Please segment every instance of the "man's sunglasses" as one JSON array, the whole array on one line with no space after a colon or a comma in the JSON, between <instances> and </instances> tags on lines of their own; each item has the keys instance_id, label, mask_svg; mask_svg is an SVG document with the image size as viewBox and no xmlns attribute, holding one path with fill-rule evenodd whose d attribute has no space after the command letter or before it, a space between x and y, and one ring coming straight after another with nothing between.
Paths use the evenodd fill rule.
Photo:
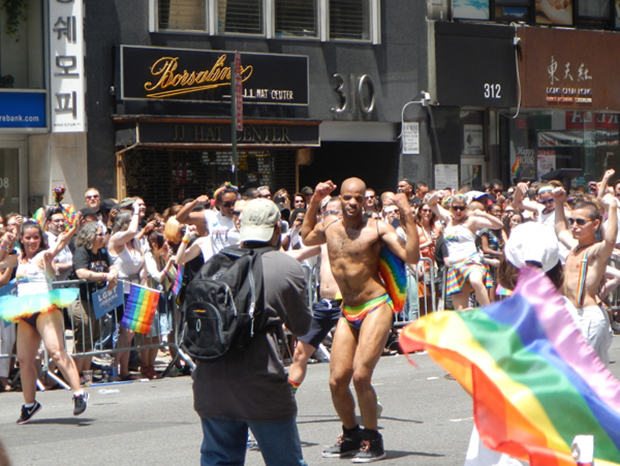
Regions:
<instances>
[{"instance_id":1,"label":"man's sunglasses","mask_svg":"<svg viewBox=\"0 0 620 466\"><path fill-rule=\"evenodd\" d=\"M97 195L88 195L87 194L86 199L97 199L101 196Z\"/></svg>"},{"instance_id":2,"label":"man's sunglasses","mask_svg":"<svg viewBox=\"0 0 620 466\"><path fill-rule=\"evenodd\" d=\"M591 219L577 218L568 218L567 221L569 226L571 226L576 223L579 226L585 226L587 223L592 221Z\"/></svg>"},{"instance_id":3,"label":"man's sunglasses","mask_svg":"<svg viewBox=\"0 0 620 466\"><path fill-rule=\"evenodd\" d=\"M537 201L541 204L545 204L548 205L556 201L552 198L545 200L541 200Z\"/></svg>"},{"instance_id":4,"label":"man's sunglasses","mask_svg":"<svg viewBox=\"0 0 620 466\"><path fill-rule=\"evenodd\" d=\"M466 206L451 206L451 210L456 211L464 211L466 210Z\"/></svg>"},{"instance_id":5,"label":"man's sunglasses","mask_svg":"<svg viewBox=\"0 0 620 466\"><path fill-rule=\"evenodd\" d=\"M225 201L221 203L221 206L225 208L230 208L234 206L234 202L229 201Z\"/></svg>"},{"instance_id":6,"label":"man's sunglasses","mask_svg":"<svg viewBox=\"0 0 620 466\"><path fill-rule=\"evenodd\" d=\"M242 211L234 210L232 212L233 217L234 216L240 216L241 212Z\"/></svg>"}]
</instances>

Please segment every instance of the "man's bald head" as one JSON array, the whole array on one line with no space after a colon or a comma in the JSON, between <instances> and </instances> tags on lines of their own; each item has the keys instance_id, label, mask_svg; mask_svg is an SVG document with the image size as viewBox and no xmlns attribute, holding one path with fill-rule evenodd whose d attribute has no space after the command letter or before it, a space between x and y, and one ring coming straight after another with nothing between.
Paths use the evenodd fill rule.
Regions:
<instances>
[{"instance_id":1,"label":"man's bald head","mask_svg":"<svg viewBox=\"0 0 620 466\"><path fill-rule=\"evenodd\" d=\"M341 189L341 193L346 192L360 192L364 194L366 190L366 186L364 181L358 178L353 177L345 180L342 184Z\"/></svg>"}]
</instances>

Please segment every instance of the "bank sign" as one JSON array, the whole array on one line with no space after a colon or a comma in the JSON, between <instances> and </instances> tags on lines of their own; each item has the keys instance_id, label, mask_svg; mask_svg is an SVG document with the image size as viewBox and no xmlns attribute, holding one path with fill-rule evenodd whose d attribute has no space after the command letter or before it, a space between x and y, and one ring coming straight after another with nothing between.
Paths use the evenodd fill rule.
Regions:
<instances>
[{"instance_id":1,"label":"bank sign","mask_svg":"<svg viewBox=\"0 0 620 466\"><path fill-rule=\"evenodd\" d=\"M230 102L231 94L231 69L234 63L234 51L213 51L127 46L123 44L120 48L120 73L121 99L197 102L218 103ZM241 76L243 88L243 104L289 106L308 106L308 57L292 55L241 53Z\"/></svg>"}]
</instances>

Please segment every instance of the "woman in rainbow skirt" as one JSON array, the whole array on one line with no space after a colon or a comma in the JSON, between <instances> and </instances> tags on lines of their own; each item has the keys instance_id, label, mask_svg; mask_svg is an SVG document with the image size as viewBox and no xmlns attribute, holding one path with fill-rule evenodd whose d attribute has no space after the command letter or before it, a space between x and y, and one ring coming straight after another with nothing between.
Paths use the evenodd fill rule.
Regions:
<instances>
[{"instance_id":1,"label":"woman in rainbow skirt","mask_svg":"<svg viewBox=\"0 0 620 466\"><path fill-rule=\"evenodd\" d=\"M446 284L446 294L452 296L455 310L463 310L469 307L469 297L473 288L479 305L488 305L490 301L487 289L492 288L492 280L487 266L481 263L475 241L477 231L482 228L499 229L503 227L502 221L480 210L467 211L467 197L461 194L457 194L444 200L445 208L438 204L443 192L437 192L429 199L428 204L431 209L445 225L443 234L448 250Z\"/></svg>"},{"instance_id":2,"label":"woman in rainbow skirt","mask_svg":"<svg viewBox=\"0 0 620 466\"><path fill-rule=\"evenodd\" d=\"M74 415L82 414L87 406L88 395L82 390L77 369L73 360L66 352L64 346L64 329L63 316L60 309L72 303L78 297L78 289L52 289L52 281L55 274L52 260L65 246L76 232L79 221L78 217L70 231L60 234L58 240L52 249L48 249L44 233L36 221L25 221L21 226L20 253L11 255L16 237L10 232L5 233L0 241L0 268L16 267L17 296L9 295L0 298L0 317L6 321L17 322L17 357L19 362L24 402L17 424L26 424L41 408L41 404L35 400L38 369L34 364L42 341L73 392Z\"/></svg>"}]
</instances>

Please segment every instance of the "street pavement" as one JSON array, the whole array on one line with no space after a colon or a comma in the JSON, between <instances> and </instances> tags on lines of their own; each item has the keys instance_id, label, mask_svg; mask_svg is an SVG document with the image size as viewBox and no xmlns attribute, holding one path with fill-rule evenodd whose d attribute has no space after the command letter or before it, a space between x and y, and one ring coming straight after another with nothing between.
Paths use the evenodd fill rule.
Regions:
<instances>
[{"instance_id":1,"label":"street pavement","mask_svg":"<svg viewBox=\"0 0 620 466\"><path fill-rule=\"evenodd\" d=\"M199 464L199 449L201 441L200 423L192 408L191 380L188 376L151 381L90 388L89 408L81 417L73 417L70 394L62 389L38 394L37 398L44 408L29 424L20 427L15 424L23 400L20 393L0 393L0 438L7 449L14 466L75 465L99 466ZM455 381L445 377L446 373L425 354L415 354L411 358L417 367L412 366L403 355L382 357L372 380L384 409L379 423L388 455L381 465L425 465L459 466L463 463L473 423L471 400ZM328 364L309 365L308 375L297 394L299 409L298 422L305 460L310 465L343 465L350 460L322 459L321 452L323 447L334 443L342 428L332 408L327 382L329 369ZM610 355L613 362L609 368L616 377L620 377L620 338L614 338ZM251 466L264 464L259 451L249 449L246 463ZM119 390L111 394L102 394L98 390Z\"/></svg>"}]
</instances>

